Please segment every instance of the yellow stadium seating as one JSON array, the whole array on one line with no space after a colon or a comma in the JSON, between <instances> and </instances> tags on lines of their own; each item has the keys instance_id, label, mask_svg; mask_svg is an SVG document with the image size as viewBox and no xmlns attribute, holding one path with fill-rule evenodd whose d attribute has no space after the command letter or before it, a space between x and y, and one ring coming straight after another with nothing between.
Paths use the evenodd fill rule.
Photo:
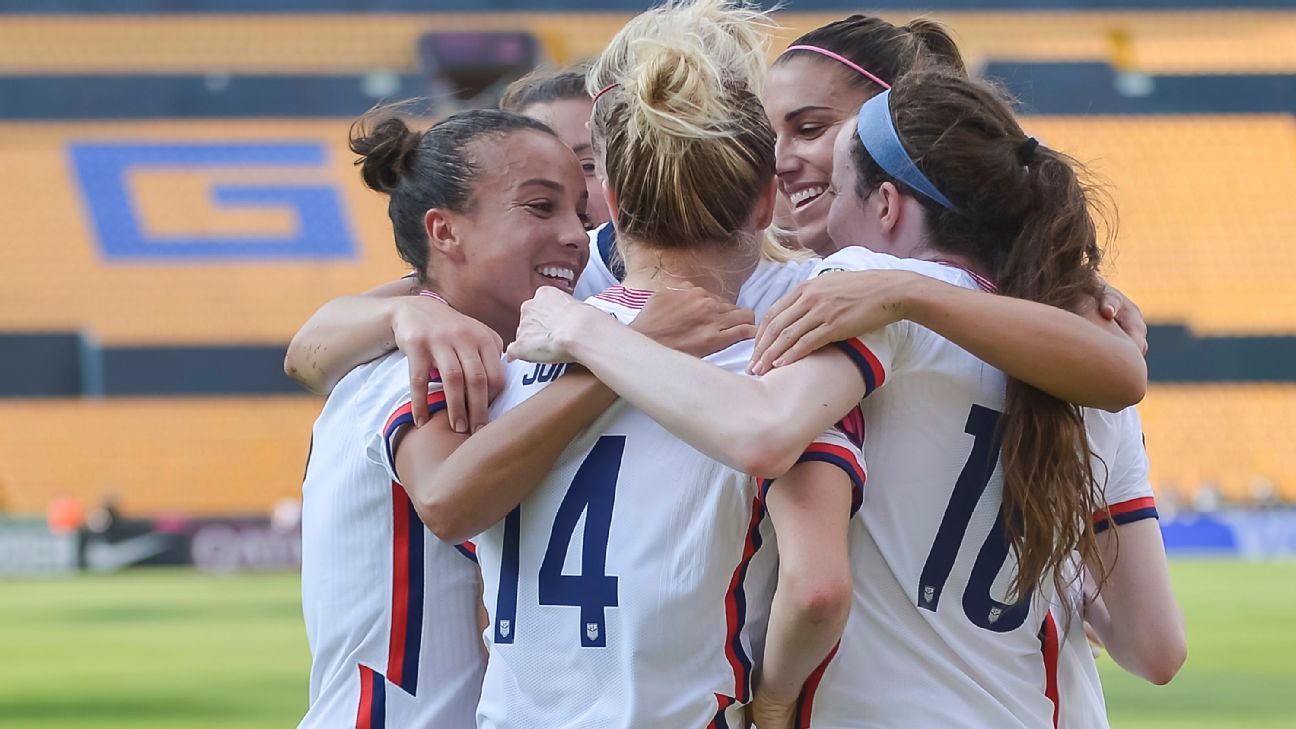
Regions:
<instances>
[{"instance_id":1,"label":"yellow stadium seating","mask_svg":"<svg viewBox=\"0 0 1296 729\"><path fill-rule=\"evenodd\" d=\"M1113 281L1139 302L1149 320L1189 323L1198 333L1296 334L1296 292L1290 284L1296 267L1296 248L1290 244L1296 225L1296 208L1290 204L1290 193L1296 186L1296 119L1288 115L1220 116L1030 117L1023 124L1045 143L1068 152L1084 162L1109 183L1119 211L1120 227L1110 266Z\"/></svg>"},{"instance_id":2,"label":"yellow stadium seating","mask_svg":"<svg viewBox=\"0 0 1296 729\"><path fill-rule=\"evenodd\" d=\"M40 401L0 399L0 506L15 514L42 513L50 500L65 495L92 507L110 493L118 494L121 508L127 515L175 512L198 515L265 514L284 497L299 497L313 421L322 406L322 400L292 396L267 398L67 399Z\"/></svg>"},{"instance_id":3,"label":"yellow stadium seating","mask_svg":"<svg viewBox=\"0 0 1296 729\"><path fill-rule=\"evenodd\" d=\"M0 331L87 330L105 344L211 343L215 342L283 343L319 303L338 295L358 292L404 273L392 241L383 197L363 188L344 143L348 119L292 121L196 121L78 124L7 124L0 148L23 177L0 197L0 213L7 222L7 245L0 248ZM1114 281L1142 305L1150 321L1187 323L1200 334L1296 334L1296 290L1288 284L1296 263L1296 249L1289 244L1296 217L1287 195L1296 185L1296 121L1291 116L1031 117L1024 123L1033 134L1087 162L1109 182L1120 213L1120 230L1109 268ZM175 263L103 261L84 210L77 182L66 161L66 144L73 139L125 139L209 141L302 140L320 142L330 153L327 167L310 174L335 186L357 236L358 255L354 260ZM245 226L273 233L291 229L294 223L281 212L215 212L205 197L206 178L160 175L135 181L139 216L155 231L220 230Z\"/></svg>"},{"instance_id":4,"label":"yellow stadium seating","mask_svg":"<svg viewBox=\"0 0 1296 729\"><path fill-rule=\"evenodd\" d=\"M405 273L394 248L383 197L364 188L346 147L347 119L1 123L0 153L10 169L0 198L6 243L0 247L0 331L83 331L107 345L282 344L322 301L369 288ZM1027 117L1024 125L1045 143L1073 154L1109 182L1121 222L1108 276L1141 305L1149 321L1187 323L1198 334L1296 335L1296 248L1290 244L1296 225L1296 119L1289 115ZM303 397L0 401L0 510L39 514L51 499L67 494L91 505L115 491L126 513L264 514L281 498L298 495L310 429L321 402ZM323 145L329 160L308 178L336 188L356 239L356 258L336 260L126 262L103 259L67 152L70 142L89 140L167 142L307 141ZM374 71L415 72L417 39L428 31L530 30L556 64L596 55L629 15L570 13L464 14L354 15L10 15L0 21L0 74L350 74ZM1117 68L1159 74L1296 73L1296 12L942 12L974 68L987 60L1108 62ZM1296 385L1161 385L1154 385L1142 407L1155 483L1189 495L1203 483L1215 483L1227 498L1249 500L1255 478L1270 479L1287 499L1296 501L1296 451L1287 443L1296 428ZM291 233L297 224L284 210L219 211L207 200L212 175L162 171L132 177L132 202L149 233L228 232ZM842 14L786 13L772 48ZM238 174L237 180L301 178L292 170ZM902 23L914 14L885 12L882 17Z\"/></svg>"},{"instance_id":5,"label":"yellow stadium seating","mask_svg":"<svg viewBox=\"0 0 1296 729\"><path fill-rule=\"evenodd\" d=\"M1296 432L1296 385L1256 384L1174 385L1160 384L1152 386L1144 403L1139 406L1144 425L1154 485L1159 488L1172 487L1189 497L1204 483L1214 483L1226 498L1244 502L1251 500L1254 480L1267 478L1288 501L1296 501L1296 448L1292 448L1292 433Z\"/></svg>"},{"instance_id":6,"label":"yellow stadium seating","mask_svg":"<svg viewBox=\"0 0 1296 729\"><path fill-rule=\"evenodd\" d=\"M539 38L554 62L562 63L597 54L630 15L614 13L436 13L347 15L323 14L104 16L7 16L0 25L0 73L351 73L380 70L409 72L416 68L416 39L427 31L486 30L529 30ZM1152 73L1296 73L1296 12L1210 11L1206 12L941 12L933 15L951 24L973 67L988 59L1103 61ZM784 12L776 17L787 28L778 34L776 49L797 35L846 14ZM894 22L905 22L916 13L879 13Z\"/></svg>"},{"instance_id":7,"label":"yellow stadium seating","mask_svg":"<svg viewBox=\"0 0 1296 729\"><path fill-rule=\"evenodd\" d=\"M10 513L41 513L52 498L70 496L92 506L109 493L119 494L122 509L131 515L176 512L198 515L267 513L279 499L298 497L312 424L323 401L305 397L224 398L0 400L0 505ZM1141 407L1155 488L1171 487L1187 498L1203 483L1215 483L1226 498L1247 502L1255 478L1270 479L1286 499L1296 501L1296 449L1290 448L1290 434L1296 431L1296 385L1154 385Z\"/></svg>"}]
</instances>

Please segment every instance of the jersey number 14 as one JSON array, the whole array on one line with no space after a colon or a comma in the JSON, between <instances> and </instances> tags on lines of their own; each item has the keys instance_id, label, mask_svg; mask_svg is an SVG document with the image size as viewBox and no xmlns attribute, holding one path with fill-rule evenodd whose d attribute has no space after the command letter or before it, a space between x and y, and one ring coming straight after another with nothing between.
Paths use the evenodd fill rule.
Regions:
<instances>
[{"instance_id":1,"label":"jersey number 14","mask_svg":"<svg viewBox=\"0 0 1296 729\"><path fill-rule=\"evenodd\" d=\"M601 436L576 473L557 511L538 575L538 602L542 605L579 607L580 611L580 639L582 647L606 647L606 608L618 606L618 577L606 574L606 557L617 483L625 445L625 436ZM494 643L512 644L517 631L516 617L518 596L521 516L519 506L507 516L504 524L503 549L494 624ZM581 573L576 575L563 574L563 568L582 512L585 516L581 555Z\"/></svg>"}]
</instances>

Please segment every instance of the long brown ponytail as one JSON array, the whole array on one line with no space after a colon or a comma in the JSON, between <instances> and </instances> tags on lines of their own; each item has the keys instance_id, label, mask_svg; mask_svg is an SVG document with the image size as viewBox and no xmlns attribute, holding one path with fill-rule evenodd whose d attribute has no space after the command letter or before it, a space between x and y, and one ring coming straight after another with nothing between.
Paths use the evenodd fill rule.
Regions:
<instances>
[{"instance_id":1,"label":"long brown ponytail","mask_svg":"<svg viewBox=\"0 0 1296 729\"><path fill-rule=\"evenodd\" d=\"M894 180L875 164L857 138L852 148L861 197L889 181L922 202L927 215L930 245L938 251L962 255L979 262L995 279L999 293L1077 311L1097 294L1097 272L1103 255L1095 216L1110 208L1077 161L1026 136L1005 97L991 85L941 70L919 70L902 77L891 89L890 108L897 131L912 160L956 208L948 209ZM1088 440L1080 408L1050 396L1016 379L1009 380L1001 427L1003 484L1002 513L1007 539L1019 565L1009 595L1015 602L1049 576L1061 590L1065 564L1076 550L1090 564L1096 564L1097 548L1092 518L1102 507L1101 494L1090 466Z\"/></svg>"}]
</instances>

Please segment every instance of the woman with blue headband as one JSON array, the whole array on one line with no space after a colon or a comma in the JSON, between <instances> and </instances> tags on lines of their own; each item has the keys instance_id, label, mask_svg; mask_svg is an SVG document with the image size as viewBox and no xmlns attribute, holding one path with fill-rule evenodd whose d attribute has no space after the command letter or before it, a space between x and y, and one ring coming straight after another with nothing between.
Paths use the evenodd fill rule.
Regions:
<instances>
[{"instance_id":1,"label":"woman with blue headband","mask_svg":"<svg viewBox=\"0 0 1296 729\"><path fill-rule=\"evenodd\" d=\"M855 600L841 642L807 681L797 709L800 724L818 727L1043 727L1053 725L1059 713L1056 666L1059 636L1069 631L1071 614L1051 612L1076 552L1099 581L1108 580L1107 607L1122 615L1114 658L1157 683L1169 680L1184 659L1183 628L1170 589L1134 411L1111 414L1077 408L1029 387L932 331L969 316L980 317L982 335L961 342L974 352L999 341L1052 336L1008 310L1022 302L992 296L1005 308L961 312L949 298L988 290L1075 310L1093 297L1100 252L1092 195L1067 158L1024 135L1004 100L982 83L940 72L917 72L868 102L837 138L829 225L836 240L858 240L886 253L852 247L822 261L817 274L850 282L855 292L844 341L754 379L738 377L655 346L607 318L543 289L527 304L512 355L532 360L580 362L618 393L701 451L765 477L783 473L813 436L859 404L864 416L867 483L863 507L849 534ZM800 338L805 318L812 329L834 327L825 318L775 316L762 339ZM1163 605L1168 612L1130 617L1130 603ZM767 647L765 673L780 673ZM1115 562L1117 539L1126 558Z\"/></svg>"}]
</instances>

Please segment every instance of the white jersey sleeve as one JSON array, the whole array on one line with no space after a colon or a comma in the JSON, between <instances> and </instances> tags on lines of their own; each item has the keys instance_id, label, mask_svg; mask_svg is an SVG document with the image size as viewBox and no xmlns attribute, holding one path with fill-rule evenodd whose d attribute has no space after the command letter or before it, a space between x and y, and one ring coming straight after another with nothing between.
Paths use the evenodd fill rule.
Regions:
<instances>
[{"instance_id":1,"label":"white jersey sleeve","mask_svg":"<svg viewBox=\"0 0 1296 729\"><path fill-rule=\"evenodd\" d=\"M798 459L796 463L817 462L827 463L842 470L850 481L852 494L850 515L854 515L862 505L865 494L866 476L861 444L846 433L856 426L857 419L861 418L857 407L839 424L821 434L810 444ZM761 496L764 500L773 486L777 483L777 479L764 479L761 485Z\"/></svg>"},{"instance_id":2,"label":"white jersey sleeve","mask_svg":"<svg viewBox=\"0 0 1296 729\"><path fill-rule=\"evenodd\" d=\"M866 384L866 396L884 385L889 373L893 370L911 338L915 336L917 328L907 321L901 321L863 335L835 343L838 348L847 354L862 374ZM907 260L872 252L862 248L849 248L838 252L820 262L813 271L812 278L842 272L887 269L914 270ZM922 271L929 276L931 271Z\"/></svg>"},{"instance_id":3,"label":"white jersey sleeve","mask_svg":"<svg viewBox=\"0 0 1296 729\"><path fill-rule=\"evenodd\" d=\"M405 429L413 425L411 396L408 380L401 382L398 378L389 377L385 378L371 378L361 395L362 400L372 404L371 417L364 429L366 440L366 456L371 462L384 468L393 482L402 483L395 465L396 446ZM433 370L428 384L426 400L429 416L435 415L446 408L445 396L439 375Z\"/></svg>"},{"instance_id":4,"label":"white jersey sleeve","mask_svg":"<svg viewBox=\"0 0 1296 729\"><path fill-rule=\"evenodd\" d=\"M1149 518L1158 518L1153 492L1149 478L1149 463L1144 443L1141 420L1136 409L1131 407L1115 413L1086 408L1084 416L1092 453L1092 466L1095 477L1102 492L1102 501L1106 509L1094 515L1096 532L1103 532L1113 523L1118 526Z\"/></svg>"}]
</instances>

